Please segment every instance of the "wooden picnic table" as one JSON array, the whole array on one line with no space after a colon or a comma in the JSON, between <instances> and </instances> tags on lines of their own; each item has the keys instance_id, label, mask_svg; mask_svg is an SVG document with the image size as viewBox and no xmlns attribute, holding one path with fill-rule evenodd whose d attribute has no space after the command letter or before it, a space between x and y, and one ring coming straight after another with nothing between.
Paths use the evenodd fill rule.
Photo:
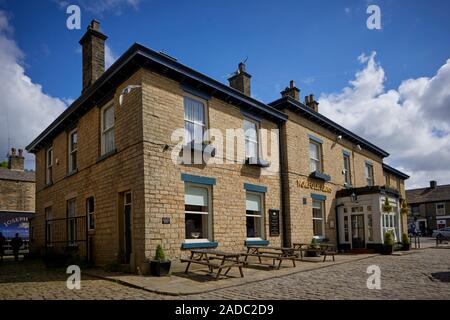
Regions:
<instances>
[{"instance_id":1,"label":"wooden picnic table","mask_svg":"<svg viewBox=\"0 0 450 320\"><path fill-rule=\"evenodd\" d=\"M191 254L189 259L181 259L181 262L187 262L188 264L184 272L187 273L192 262L193 263L207 266L212 274L214 269L218 269L215 278L218 279L221 273L222 269L228 268L227 269L224 275L227 275L231 268L238 267L241 277L245 277L242 270L243 264L240 260L241 253L234 253L221 251L217 250L207 249L195 249L191 250ZM219 263L212 262L215 260L219 260Z\"/></svg>"},{"instance_id":2,"label":"wooden picnic table","mask_svg":"<svg viewBox=\"0 0 450 320\"><path fill-rule=\"evenodd\" d=\"M311 248L311 243L294 243L293 246L294 250L299 251L300 253L300 258L303 259L303 252L316 252L319 254L324 256L323 262L325 262L328 255L332 256L333 261L335 261L335 254L337 254L336 244L326 243L319 243L315 245L319 248Z\"/></svg>"},{"instance_id":3,"label":"wooden picnic table","mask_svg":"<svg viewBox=\"0 0 450 320\"><path fill-rule=\"evenodd\" d=\"M278 247L264 246L260 246L256 245L247 247L247 252L241 254L245 257L244 264L248 264L248 257L251 256L258 257L259 263L262 264L262 258L267 258L273 260L272 266L275 267L275 261L277 260L279 261L277 269L280 269L283 260L287 259L292 261L294 267L296 266L295 261L296 256L293 248Z\"/></svg>"}]
</instances>

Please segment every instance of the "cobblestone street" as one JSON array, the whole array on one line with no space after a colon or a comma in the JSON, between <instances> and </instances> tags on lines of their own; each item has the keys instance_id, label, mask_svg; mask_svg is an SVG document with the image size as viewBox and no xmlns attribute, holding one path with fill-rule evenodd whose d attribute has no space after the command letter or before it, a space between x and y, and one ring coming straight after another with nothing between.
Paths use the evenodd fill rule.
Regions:
<instances>
[{"instance_id":1,"label":"cobblestone street","mask_svg":"<svg viewBox=\"0 0 450 320\"><path fill-rule=\"evenodd\" d=\"M63 271L48 271L40 265L27 263L21 264L6 263L0 266L0 299L161 299L450 299L450 249L424 249L410 254L399 256L375 256L371 258L294 274L286 276L220 290L203 294L177 297L160 295L142 290L129 287L109 281L82 276L82 290L68 290L65 283L67 276ZM381 290L369 290L365 284L369 275L365 272L370 265L378 265L381 269Z\"/></svg>"}]
</instances>

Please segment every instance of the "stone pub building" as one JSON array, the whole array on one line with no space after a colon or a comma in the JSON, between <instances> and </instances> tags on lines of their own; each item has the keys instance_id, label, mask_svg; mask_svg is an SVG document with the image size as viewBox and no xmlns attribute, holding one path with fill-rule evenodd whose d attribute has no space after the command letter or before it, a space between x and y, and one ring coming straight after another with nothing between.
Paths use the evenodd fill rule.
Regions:
<instances>
[{"instance_id":1,"label":"stone pub building","mask_svg":"<svg viewBox=\"0 0 450 320\"><path fill-rule=\"evenodd\" d=\"M292 81L277 101L267 104L251 98L251 76L242 63L226 85L180 63L177 59L135 43L108 69L104 71L104 53L106 37L101 31L99 23L93 20L80 42L83 54L83 87L81 96L26 148L36 155L37 180L36 191L36 217L33 221L36 250L75 248L98 265L116 262L130 265L131 269L145 273L148 261L154 254L157 245L161 242L171 260L178 260L191 248L218 248L222 250L240 251L250 244L290 245L295 242L310 242L313 237L325 238L347 248L366 248L381 243L383 230L394 229L399 236L406 223L398 210L404 195L404 180L407 176L382 164L388 153L330 120L319 113L318 104L311 94L301 103L299 90ZM184 146L179 154L195 156L200 153L215 161L190 162L174 161L178 144L171 136L180 128L185 129ZM243 130L242 139L223 148L219 136L225 137L228 129ZM380 205L387 196L395 209L388 214L381 214ZM398 189L386 187L386 173L395 176L399 181ZM206 139L209 129L214 129L217 133ZM243 161L236 160L235 154L244 154ZM278 132L266 136L263 132Z\"/></svg>"}]
</instances>

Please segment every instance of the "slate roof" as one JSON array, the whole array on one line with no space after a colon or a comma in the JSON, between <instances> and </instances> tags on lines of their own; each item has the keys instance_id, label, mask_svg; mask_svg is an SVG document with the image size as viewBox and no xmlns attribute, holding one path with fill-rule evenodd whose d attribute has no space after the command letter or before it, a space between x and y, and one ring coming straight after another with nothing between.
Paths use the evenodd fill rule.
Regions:
<instances>
[{"instance_id":1,"label":"slate roof","mask_svg":"<svg viewBox=\"0 0 450 320\"><path fill-rule=\"evenodd\" d=\"M11 170L7 168L0 168L0 180L11 180L16 181L31 182L35 182L35 171L27 171L29 170L23 171Z\"/></svg>"},{"instance_id":2,"label":"slate roof","mask_svg":"<svg viewBox=\"0 0 450 320\"><path fill-rule=\"evenodd\" d=\"M406 190L406 199L409 204L414 204L430 202L437 202L450 201L450 185L439 185L434 188L429 188L431 187L408 190Z\"/></svg>"},{"instance_id":3,"label":"slate roof","mask_svg":"<svg viewBox=\"0 0 450 320\"><path fill-rule=\"evenodd\" d=\"M383 170L389 173L397 176L405 180L409 178L410 176L388 165L383 163Z\"/></svg>"}]
</instances>

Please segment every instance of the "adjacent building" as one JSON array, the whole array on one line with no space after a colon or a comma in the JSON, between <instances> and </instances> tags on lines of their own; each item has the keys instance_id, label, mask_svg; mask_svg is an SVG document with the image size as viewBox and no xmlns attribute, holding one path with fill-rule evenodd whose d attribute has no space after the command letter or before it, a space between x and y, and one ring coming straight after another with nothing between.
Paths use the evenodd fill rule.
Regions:
<instances>
[{"instance_id":1,"label":"adjacent building","mask_svg":"<svg viewBox=\"0 0 450 320\"><path fill-rule=\"evenodd\" d=\"M410 223L414 226L416 231L420 231L424 235L431 235L432 230L439 229L450 226L450 185L438 185L436 181L430 181L430 187L406 190L406 197L409 205L410 217Z\"/></svg>"},{"instance_id":2,"label":"adjacent building","mask_svg":"<svg viewBox=\"0 0 450 320\"><path fill-rule=\"evenodd\" d=\"M405 175L382 163L388 153L320 114L317 101L311 96L300 102L300 91L292 81L279 100L266 104L251 97L251 77L242 62L226 85L182 64L175 58L137 44L132 45L108 70L104 71L104 52L106 36L101 32L99 23L94 20L81 40L83 56L83 91L79 98L28 146L27 150L36 154L37 181L36 190L36 217L33 221L36 249L77 250L98 265L119 262L146 273L147 262L154 254L157 244L162 243L169 257L179 259L191 248L218 248L232 251L243 250L250 244L290 245L299 242L310 242L312 238L326 239L347 248L368 248L382 242L382 232L393 229L399 237L404 228L399 212ZM395 208L386 221L379 208L387 195ZM385 173L393 174L401 183L397 190L386 186Z\"/></svg>"},{"instance_id":3,"label":"adjacent building","mask_svg":"<svg viewBox=\"0 0 450 320\"><path fill-rule=\"evenodd\" d=\"M0 167L0 232L8 239L13 238L17 232L27 245L30 237L29 221L34 216L35 208L35 171L24 170L24 158L22 149L17 150L12 148L8 156L8 163L7 167Z\"/></svg>"}]
</instances>

